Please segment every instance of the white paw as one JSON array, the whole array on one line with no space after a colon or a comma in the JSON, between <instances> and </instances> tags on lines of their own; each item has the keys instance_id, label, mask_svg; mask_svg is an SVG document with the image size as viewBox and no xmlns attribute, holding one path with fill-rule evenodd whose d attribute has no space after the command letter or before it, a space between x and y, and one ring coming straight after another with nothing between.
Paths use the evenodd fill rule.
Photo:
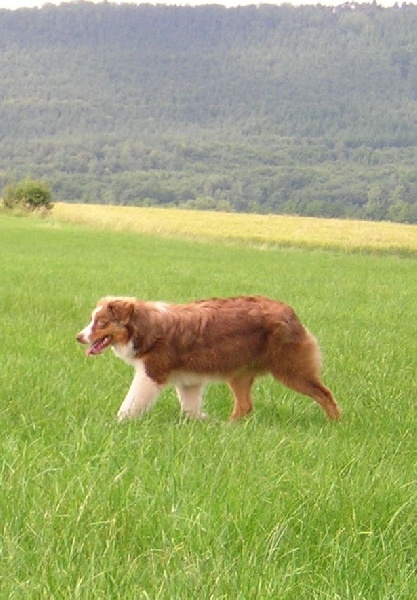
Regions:
<instances>
[{"instance_id":1,"label":"white paw","mask_svg":"<svg viewBox=\"0 0 417 600\"><path fill-rule=\"evenodd\" d=\"M119 411L117 414L117 420L120 422L128 420L132 418L132 416L129 411Z\"/></svg>"},{"instance_id":2,"label":"white paw","mask_svg":"<svg viewBox=\"0 0 417 600\"><path fill-rule=\"evenodd\" d=\"M194 420L205 420L209 419L209 415L203 412L198 412L198 413L186 411L185 410L184 414L187 419Z\"/></svg>"}]
</instances>

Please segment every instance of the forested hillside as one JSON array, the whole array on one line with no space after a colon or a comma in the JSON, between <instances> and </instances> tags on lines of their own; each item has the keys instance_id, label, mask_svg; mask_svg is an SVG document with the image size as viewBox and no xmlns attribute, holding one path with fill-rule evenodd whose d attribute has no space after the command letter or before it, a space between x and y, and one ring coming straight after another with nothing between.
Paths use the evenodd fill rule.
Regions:
<instances>
[{"instance_id":1,"label":"forested hillside","mask_svg":"<svg viewBox=\"0 0 417 600\"><path fill-rule=\"evenodd\" d=\"M384 9L375 4L303 7L261 5L228 9L219 6L183 7L118 5L81 3L0 12L0 186L23 177L44 178L52 186L55 199L144 205L155 204L266 213L291 213L417 222L417 6L409 5Z\"/></svg>"}]
</instances>

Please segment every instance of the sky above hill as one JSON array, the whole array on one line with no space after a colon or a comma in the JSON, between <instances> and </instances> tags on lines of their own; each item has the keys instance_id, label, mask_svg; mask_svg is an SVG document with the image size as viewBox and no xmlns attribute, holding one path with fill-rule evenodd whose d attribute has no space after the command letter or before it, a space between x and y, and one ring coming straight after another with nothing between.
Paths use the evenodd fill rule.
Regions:
<instances>
[{"instance_id":1,"label":"sky above hill","mask_svg":"<svg viewBox=\"0 0 417 600\"><path fill-rule=\"evenodd\" d=\"M248 5L262 3L279 5L285 2L285 0L263 0L263 2L258 2L255 0L158 0L156 1L148 1L147 4L189 5L193 6L211 4L220 4L228 7ZM42 0L0 0L0 8L5 9L16 9L24 7L39 7L46 3L53 4L60 4L59 0L52 1ZM314 5L318 4L332 6L343 4L343 0L289 0L285 3L296 5ZM377 0L377 5L389 7L395 5L395 0ZM136 2L130 0L130 3L140 4L146 1L141 2L137 0ZM401 0L397 3L402 4Z\"/></svg>"}]
</instances>

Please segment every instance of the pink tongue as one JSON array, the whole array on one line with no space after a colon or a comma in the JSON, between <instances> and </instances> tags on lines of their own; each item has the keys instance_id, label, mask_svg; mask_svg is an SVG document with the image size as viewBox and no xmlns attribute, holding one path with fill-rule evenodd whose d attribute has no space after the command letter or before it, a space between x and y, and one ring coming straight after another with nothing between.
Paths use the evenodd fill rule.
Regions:
<instances>
[{"instance_id":1,"label":"pink tongue","mask_svg":"<svg viewBox=\"0 0 417 600\"><path fill-rule=\"evenodd\" d=\"M104 339L98 341L92 344L86 351L86 356L89 357L93 355L96 355L100 353L107 347L108 343L108 338L104 338Z\"/></svg>"}]
</instances>

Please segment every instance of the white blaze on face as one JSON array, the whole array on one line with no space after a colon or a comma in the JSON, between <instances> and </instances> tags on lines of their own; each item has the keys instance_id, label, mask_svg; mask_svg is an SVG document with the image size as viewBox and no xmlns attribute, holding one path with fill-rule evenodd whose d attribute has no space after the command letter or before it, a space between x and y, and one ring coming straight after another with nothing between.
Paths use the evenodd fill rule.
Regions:
<instances>
[{"instance_id":1,"label":"white blaze on face","mask_svg":"<svg viewBox=\"0 0 417 600\"><path fill-rule=\"evenodd\" d=\"M89 342L96 315L101 309L101 307L97 307L92 313L91 322L81 331L79 335L87 342Z\"/></svg>"}]
</instances>

